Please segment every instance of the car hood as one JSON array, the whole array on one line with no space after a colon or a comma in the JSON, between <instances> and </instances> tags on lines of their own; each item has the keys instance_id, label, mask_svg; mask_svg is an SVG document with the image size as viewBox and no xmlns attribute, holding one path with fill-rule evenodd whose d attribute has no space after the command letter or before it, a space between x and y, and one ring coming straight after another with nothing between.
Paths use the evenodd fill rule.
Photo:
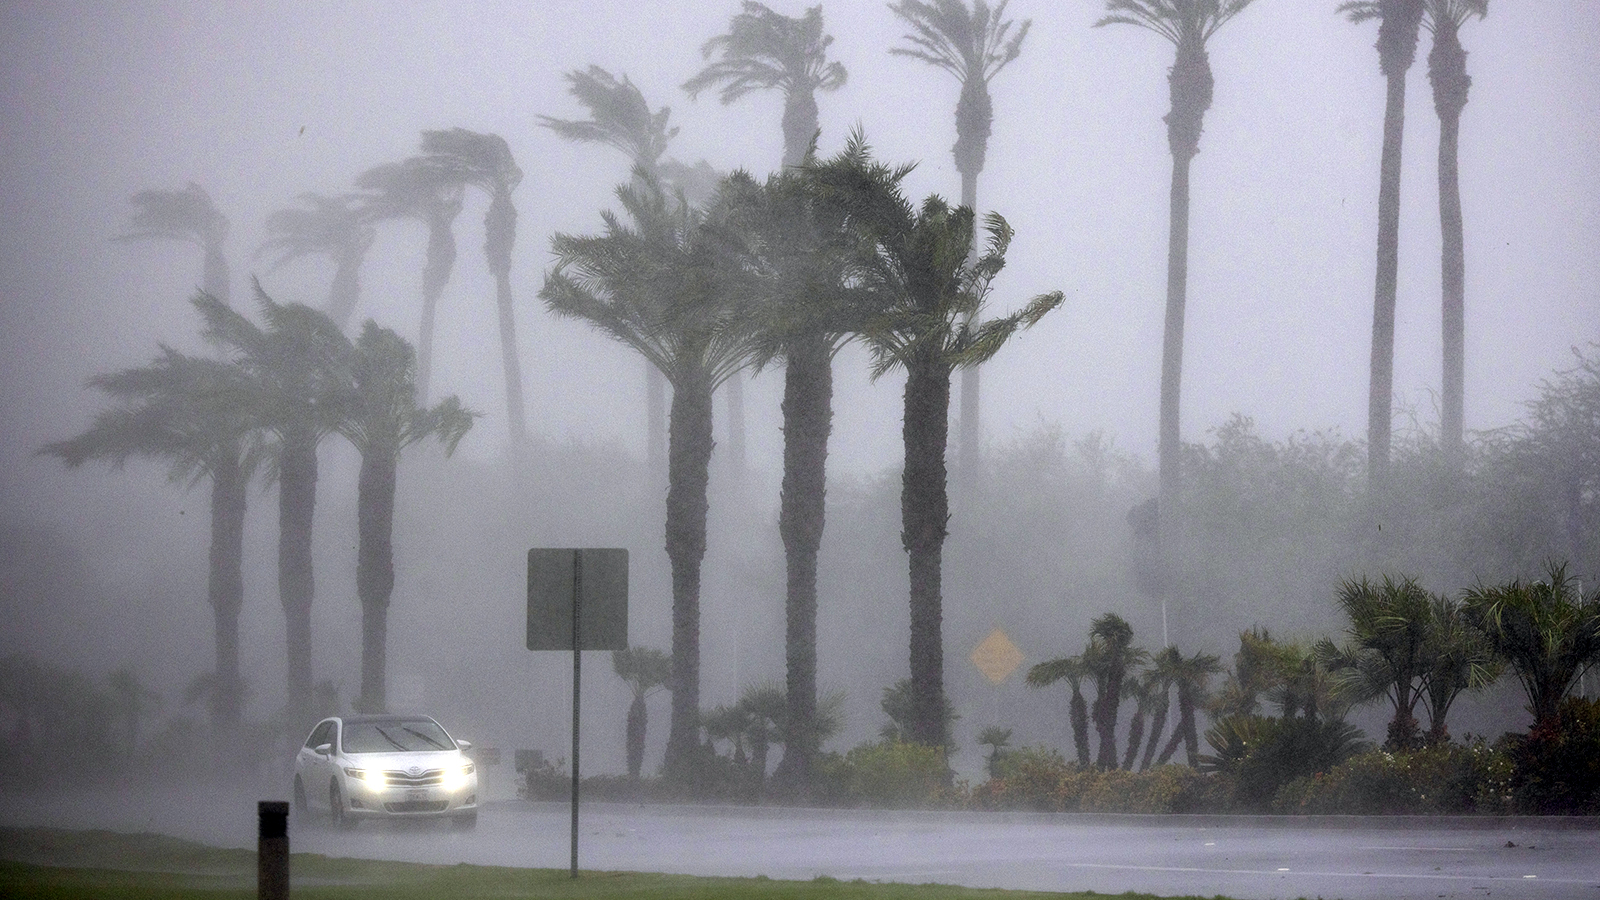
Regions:
<instances>
[{"instance_id":1,"label":"car hood","mask_svg":"<svg viewBox=\"0 0 1600 900\"><path fill-rule=\"evenodd\" d=\"M471 761L459 750L438 751L346 753L343 758L348 765L361 768L404 771L415 767L423 770L444 768L466 764Z\"/></svg>"}]
</instances>

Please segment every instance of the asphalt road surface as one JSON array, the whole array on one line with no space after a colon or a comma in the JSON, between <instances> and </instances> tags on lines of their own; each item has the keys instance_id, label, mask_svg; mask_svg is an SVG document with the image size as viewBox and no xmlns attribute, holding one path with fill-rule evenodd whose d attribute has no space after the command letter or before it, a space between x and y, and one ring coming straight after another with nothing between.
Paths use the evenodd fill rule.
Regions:
<instances>
[{"instance_id":1,"label":"asphalt road surface","mask_svg":"<svg viewBox=\"0 0 1600 900\"><path fill-rule=\"evenodd\" d=\"M1529 898L1600 898L1600 823L1523 820L1410 820L1098 816L1028 814L793 810L585 803L580 822L580 868L809 879L816 877L1044 890L1142 891L1160 895L1225 895L1238 898ZM337 856L565 869L570 862L568 805L504 800L488 803L474 832L456 832L445 826L364 824L353 832L335 832L317 822L292 822L291 849ZM0 795L0 823L162 832L220 846L254 846L255 799L224 790L193 788L102 793Z\"/></svg>"}]
</instances>

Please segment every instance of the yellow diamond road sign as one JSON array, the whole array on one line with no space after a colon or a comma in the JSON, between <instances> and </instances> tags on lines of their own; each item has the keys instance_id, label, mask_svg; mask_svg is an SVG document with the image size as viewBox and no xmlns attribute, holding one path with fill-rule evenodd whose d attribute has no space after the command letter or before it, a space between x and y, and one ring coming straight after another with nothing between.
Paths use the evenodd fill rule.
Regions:
<instances>
[{"instance_id":1,"label":"yellow diamond road sign","mask_svg":"<svg viewBox=\"0 0 1600 900\"><path fill-rule=\"evenodd\" d=\"M969 656L970 660L988 680L997 685L1003 682L1025 658L1023 654L1000 627L996 627L973 650Z\"/></svg>"}]
</instances>

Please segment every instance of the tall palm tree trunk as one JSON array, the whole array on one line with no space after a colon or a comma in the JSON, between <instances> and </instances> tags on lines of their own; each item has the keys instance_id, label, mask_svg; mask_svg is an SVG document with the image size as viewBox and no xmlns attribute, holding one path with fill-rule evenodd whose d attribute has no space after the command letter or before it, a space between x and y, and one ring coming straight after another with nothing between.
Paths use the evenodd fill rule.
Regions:
<instances>
[{"instance_id":1,"label":"tall palm tree trunk","mask_svg":"<svg viewBox=\"0 0 1600 900\"><path fill-rule=\"evenodd\" d=\"M497 195L486 214L486 236L485 251L489 266L496 280L498 317L506 391L508 425L512 446L520 448L526 439L525 410L510 277L511 253L515 238L516 210L509 200Z\"/></svg>"},{"instance_id":2,"label":"tall palm tree trunk","mask_svg":"<svg viewBox=\"0 0 1600 900\"><path fill-rule=\"evenodd\" d=\"M1442 293L1442 383L1441 446L1452 465L1461 463L1464 433L1464 239L1458 163L1460 121L1472 81L1466 71L1466 58L1454 21L1436 15L1434 23L1434 44L1429 57L1429 70L1440 127L1438 154L1438 181L1442 244L1441 255Z\"/></svg>"},{"instance_id":3,"label":"tall palm tree trunk","mask_svg":"<svg viewBox=\"0 0 1600 900\"><path fill-rule=\"evenodd\" d=\"M318 473L315 436L307 433L285 436L278 458L279 498L279 537L278 570L280 602L285 615L286 633L288 728L293 735L310 726L312 716L312 645L311 608L314 597L314 579L312 565L312 531Z\"/></svg>"},{"instance_id":4,"label":"tall palm tree trunk","mask_svg":"<svg viewBox=\"0 0 1600 900\"><path fill-rule=\"evenodd\" d=\"M909 556L911 715L910 738L917 743L942 749L947 744L942 646L942 550L948 519L946 456L951 370L938 362L914 360L909 365L904 397L903 437L905 453L902 493L903 545Z\"/></svg>"},{"instance_id":5,"label":"tall palm tree trunk","mask_svg":"<svg viewBox=\"0 0 1600 900\"><path fill-rule=\"evenodd\" d=\"M451 275L457 255L457 248L450 221L430 224L426 254L427 260L423 274L423 300L417 352L417 394L419 402L425 406L430 396L437 308L440 299Z\"/></svg>"},{"instance_id":6,"label":"tall palm tree trunk","mask_svg":"<svg viewBox=\"0 0 1600 900\"><path fill-rule=\"evenodd\" d=\"M1181 436L1180 419L1189 225L1191 155L1174 153L1170 190L1169 251L1160 397L1158 454L1159 482L1157 548L1161 562L1160 575L1156 583L1165 603L1172 579L1166 568L1172 556L1181 486Z\"/></svg>"},{"instance_id":7,"label":"tall palm tree trunk","mask_svg":"<svg viewBox=\"0 0 1600 900\"><path fill-rule=\"evenodd\" d=\"M1180 409L1186 306L1190 205L1190 169L1202 132L1204 115L1213 100L1214 80L1204 43L1196 35L1177 42L1174 66L1169 75L1170 110L1166 118L1169 148L1173 161L1169 198L1169 245L1158 435L1157 574L1155 584L1164 612L1176 578L1170 570L1176 555L1177 524L1182 482Z\"/></svg>"},{"instance_id":8,"label":"tall palm tree trunk","mask_svg":"<svg viewBox=\"0 0 1600 900\"><path fill-rule=\"evenodd\" d=\"M1394 354L1394 336L1397 287L1401 158L1404 124L1405 82L1402 72L1388 77L1380 175L1378 240L1370 363L1368 440L1369 444L1368 476L1370 484L1378 488L1386 482L1390 458Z\"/></svg>"},{"instance_id":9,"label":"tall palm tree trunk","mask_svg":"<svg viewBox=\"0 0 1600 900\"><path fill-rule=\"evenodd\" d=\"M672 622L672 711L665 765L670 774L683 777L695 755L699 728L700 622L701 567L707 544L707 531L709 466L714 444L712 433L712 390L705 374L686 374L675 380L669 434L669 481L667 501L666 550L670 562L673 597Z\"/></svg>"},{"instance_id":10,"label":"tall palm tree trunk","mask_svg":"<svg viewBox=\"0 0 1600 900\"><path fill-rule=\"evenodd\" d=\"M242 679L239 662L239 620L243 601L242 551L248 480L244 475L237 447L229 447L219 453L211 470L212 483L208 594L214 617L216 652L216 682L211 711L213 728L229 732L237 728L242 716Z\"/></svg>"},{"instance_id":11,"label":"tall palm tree trunk","mask_svg":"<svg viewBox=\"0 0 1600 900\"><path fill-rule=\"evenodd\" d=\"M817 561L825 523L826 463L831 430L832 368L829 343L822 335L808 335L792 343L788 351L783 403L784 471L780 500L779 529L786 553L786 730L783 755L776 778L803 791L809 784L816 747L817 659Z\"/></svg>"},{"instance_id":12,"label":"tall palm tree trunk","mask_svg":"<svg viewBox=\"0 0 1600 900\"><path fill-rule=\"evenodd\" d=\"M387 612L394 585L392 537L396 486L397 461L395 455L370 450L363 458L358 481L358 536L357 591L362 609L362 649L360 694L357 706L359 712L378 713L386 712L386 654Z\"/></svg>"},{"instance_id":13,"label":"tall palm tree trunk","mask_svg":"<svg viewBox=\"0 0 1600 900\"><path fill-rule=\"evenodd\" d=\"M1387 481L1391 452L1395 314L1397 287L1401 168L1405 111L1405 77L1414 59L1416 41L1424 7L1424 0L1382 0L1378 44L1380 67L1386 79L1386 100L1380 172L1377 247L1369 392L1368 475L1370 486L1380 489Z\"/></svg>"}]
</instances>

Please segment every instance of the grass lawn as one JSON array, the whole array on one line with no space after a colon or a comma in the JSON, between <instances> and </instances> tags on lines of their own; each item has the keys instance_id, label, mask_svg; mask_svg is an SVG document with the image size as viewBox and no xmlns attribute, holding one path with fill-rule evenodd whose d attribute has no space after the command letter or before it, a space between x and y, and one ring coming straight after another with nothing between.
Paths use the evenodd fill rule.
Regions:
<instances>
[{"instance_id":1,"label":"grass lawn","mask_svg":"<svg viewBox=\"0 0 1600 900\"><path fill-rule=\"evenodd\" d=\"M622 872L583 872L573 881L568 870L528 869L460 865L446 866L337 858L295 853L291 859L292 896L322 900L416 900L530 897L588 900L761 898L765 900L911 900L1027 900L1031 898L1078 900L1109 895L1089 893L1053 894L929 885L882 884L821 878L811 881L780 881L763 878L718 878ZM255 897L256 854L249 850L213 848L164 836L34 828L0 828L0 897L33 900L148 900L171 898L219 899ZM1126 900L1156 900L1152 895L1127 893Z\"/></svg>"}]
</instances>

